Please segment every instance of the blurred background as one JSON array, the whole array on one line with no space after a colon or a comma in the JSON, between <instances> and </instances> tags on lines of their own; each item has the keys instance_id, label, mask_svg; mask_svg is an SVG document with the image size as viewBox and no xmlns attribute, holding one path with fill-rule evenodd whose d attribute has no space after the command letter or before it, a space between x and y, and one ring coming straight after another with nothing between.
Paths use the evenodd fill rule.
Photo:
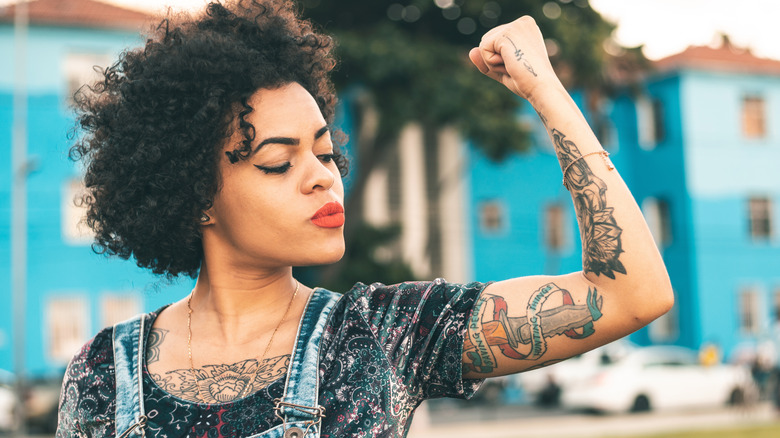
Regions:
<instances>
[{"instance_id":1,"label":"blurred background","mask_svg":"<svg viewBox=\"0 0 780 438\"><path fill-rule=\"evenodd\" d=\"M351 137L345 148L352 161L347 184L347 254L342 262L328 267L300 269L295 274L306 283L344 291L357 281L385 283L439 277L455 282L498 280L522 275L567 273L581 269L580 243L569 193L561 186L560 168L544 128L531 107L475 71L465 55L488 29L527 14L538 20L552 62L640 204L669 270L676 296L675 309L646 328L619 342L552 367L488 382L472 402L431 401L418 412L411 436L620 436L702 430L676 436L780 436L780 425L771 404L780 354L780 44L776 20L780 4L770 0L576 0L297 0L303 14L337 39L340 65L333 75L340 94L337 124ZM101 328L184 297L194 285L193 279L163 280L138 269L133 262L106 258L91 251L91 232L80 223L84 211L72 201L83 189L81 170L67 158L75 131L70 97L127 47L139 47L165 5L195 12L205 1L101 0L0 1L0 152L0 261L0 385L0 432L53 434L61 376L71 356Z\"/></svg>"}]
</instances>

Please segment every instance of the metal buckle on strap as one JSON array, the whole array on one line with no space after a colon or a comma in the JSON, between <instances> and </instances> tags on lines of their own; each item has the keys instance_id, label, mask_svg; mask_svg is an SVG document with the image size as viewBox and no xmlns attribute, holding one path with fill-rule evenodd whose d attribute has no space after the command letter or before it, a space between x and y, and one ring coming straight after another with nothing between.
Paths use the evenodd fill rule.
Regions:
<instances>
[{"instance_id":1,"label":"metal buckle on strap","mask_svg":"<svg viewBox=\"0 0 780 438\"><path fill-rule=\"evenodd\" d=\"M125 438L129 436L131 432L135 431L137 428L140 432L136 432L143 437L145 437L145 432L144 428L146 424L147 418L145 415L141 415L136 423L135 423L123 433L118 438Z\"/></svg>"},{"instance_id":2,"label":"metal buckle on strap","mask_svg":"<svg viewBox=\"0 0 780 438\"><path fill-rule=\"evenodd\" d=\"M316 427L320 425L325 415L325 408L321 406L316 406L314 407L290 403L284 402L280 399L275 399L275 403L274 411L276 416L283 422L285 431L284 438L303 438L313 427L316 431ZM312 417L316 418L316 420L303 421L306 427L305 431L297 427L286 428L287 421L283 411L284 408L290 408Z\"/></svg>"}]
</instances>

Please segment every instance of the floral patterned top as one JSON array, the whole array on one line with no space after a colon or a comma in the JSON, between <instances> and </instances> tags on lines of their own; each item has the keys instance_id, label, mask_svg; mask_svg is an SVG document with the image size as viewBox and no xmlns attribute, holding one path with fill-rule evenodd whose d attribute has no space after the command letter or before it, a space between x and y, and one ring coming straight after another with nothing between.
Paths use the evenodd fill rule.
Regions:
<instances>
[{"instance_id":1,"label":"floral patterned top","mask_svg":"<svg viewBox=\"0 0 780 438\"><path fill-rule=\"evenodd\" d=\"M389 286L378 283L367 285L359 283L341 297L330 315L320 344L320 404L326 408L320 437L405 437L415 408L425 399L443 397L469 398L482 381L462 379L462 350L468 317L477 298L486 285L482 283L454 284L438 279L432 282L403 283ZM264 388L239 400L218 404L199 404L178 398L162 390L153 380L144 366L143 377L148 437L244 437L260 433L280 423L273 413L274 399L282 397L285 375ZM59 424L56 437L107 437L115 435L114 423L115 393L112 341L112 328L106 328L85 345L68 366L61 395ZM151 322L159 315L159 310L149 314ZM148 337L152 324L147 324L144 336Z\"/></svg>"}]
</instances>

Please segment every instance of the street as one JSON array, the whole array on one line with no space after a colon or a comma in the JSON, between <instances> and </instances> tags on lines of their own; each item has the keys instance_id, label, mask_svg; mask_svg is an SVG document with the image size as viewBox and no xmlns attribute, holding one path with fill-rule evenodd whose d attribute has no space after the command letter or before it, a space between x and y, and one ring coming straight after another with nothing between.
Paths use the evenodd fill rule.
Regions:
<instances>
[{"instance_id":1,"label":"street","mask_svg":"<svg viewBox=\"0 0 780 438\"><path fill-rule=\"evenodd\" d=\"M468 437L515 438L594 437L642 435L689 430L718 429L751 425L762 425L780 422L780 417L767 402L752 406L680 413L656 413L613 415L575 414L554 410L541 410L528 406L522 406L456 409L429 409L428 414L421 410L416 416L408 438L453 438Z\"/></svg>"}]
</instances>

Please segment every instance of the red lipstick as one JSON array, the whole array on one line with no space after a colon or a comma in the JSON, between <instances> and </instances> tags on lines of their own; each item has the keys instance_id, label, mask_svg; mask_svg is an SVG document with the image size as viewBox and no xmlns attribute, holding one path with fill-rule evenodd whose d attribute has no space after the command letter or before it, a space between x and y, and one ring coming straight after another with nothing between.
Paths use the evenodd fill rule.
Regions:
<instances>
[{"instance_id":1,"label":"red lipstick","mask_svg":"<svg viewBox=\"0 0 780 438\"><path fill-rule=\"evenodd\" d=\"M337 202L329 202L322 207L312 216L311 221L316 225L323 228L337 228L344 225L345 220L343 207Z\"/></svg>"}]
</instances>

